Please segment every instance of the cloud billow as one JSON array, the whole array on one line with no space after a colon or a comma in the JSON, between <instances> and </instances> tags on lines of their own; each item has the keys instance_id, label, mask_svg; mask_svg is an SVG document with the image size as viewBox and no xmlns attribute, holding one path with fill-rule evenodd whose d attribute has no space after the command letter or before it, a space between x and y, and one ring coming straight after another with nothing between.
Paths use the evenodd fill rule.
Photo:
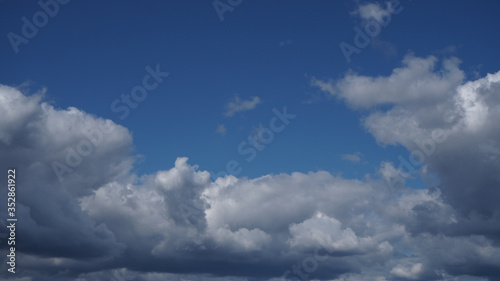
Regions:
<instances>
[{"instance_id":1,"label":"cloud billow","mask_svg":"<svg viewBox=\"0 0 500 281\"><path fill-rule=\"evenodd\" d=\"M26 95L13 87L0 86L0 154L3 170L13 166L20 171L18 184L19 250L23 266L17 276L33 278L29 280L113 280L118 273L125 280L277 280L290 269L288 277L325 280L442 280L446 275L463 281L472 276L500 280L500 210L494 199L499 198L499 127L497 123L500 105L500 73L492 74L475 81L465 81L457 59L444 60L436 70L438 60L433 57L421 58L410 56L389 77L371 77L350 73L338 81L313 79L312 84L347 103L351 108L371 111L363 121L365 128L382 144L401 144L410 151L423 148L420 141L432 139L432 132L439 128L448 136L443 144L435 143L431 153L426 154L414 173L439 175L440 183L434 188L426 190L411 189L402 185L388 186L384 177L398 171L390 161L381 163L380 177L371 177L361 180L341 178L324 171L271 175L251 179L226 176L211 180L209 173L183 157L178 157L171 169L141 176L131 173L134 162L131 133L124 127L74 108L58 109L44 101L44 94ZM101 141L93 146L91 152L60 181L51 166L54 161L67 163L68 149L74 148L92 132L103 127ZM328 259L319 262L313 271L306 271L303 262L311 259L319 246L329 253ZM227 112L237 113L241 107L235 103ZM390 105L389 109L381 110L380 105ZM432 146L424 142L429 152Z\"/></svg>"}]
</instances>

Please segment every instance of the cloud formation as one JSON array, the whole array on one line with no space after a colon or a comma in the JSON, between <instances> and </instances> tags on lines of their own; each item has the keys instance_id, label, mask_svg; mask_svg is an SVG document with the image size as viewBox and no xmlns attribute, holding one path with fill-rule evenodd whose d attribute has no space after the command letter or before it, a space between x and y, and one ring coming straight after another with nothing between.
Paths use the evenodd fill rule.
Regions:
<instances>
[{"instance_id":1,"label":"cloud formation","mask_svg":"<svg viewBox=\"0 0 500 281\"><path fill-rule=\"evenodd\" d=\"M247 100L243 100L237 95L235 95L225 106L226 111L225 111L224 115L227 117L232 117L236 113L250 110L254 109L257 105L261 103L260 97L256 96L250 98L252 99Z\"/></svg>"},{"instance_id":2,"label":"cloud formation","mask_svg":"<svg viewBox=\"0 0 500 281\"><path fill-rule=\"evenodd\" d=\"M382 22L384 15L386 18L389 11L389 9L387 10L382 8L379 3L367 3L365 4L359 5L358 9L351 13L352 15L356 15L360 17L360 18L364 20L368 20L373 19L379 22ZM389 3L388 1L388 5L389 7Z\"/></svg>"},{"instance_id":3,"label":"cloud formation","mask_svg":"<svg viewBox=\"0 0 500 281\"><path fill-rule=\"evenodd\" d=\"M342 155L342 159L348 161L355 163L359 163L363 154L359 152L354 152L356 153L348 154L344 154Z\"/></svg>"},{"instance_id":4,"label":"cloud formation","mask_svg":"<svg viewBox=\"0 0 500 281\"><path fill-rule=\"evenodd\" d=\"M397 0L390 0L385 2L385 9L381 4L376 2L374 3L367 3L359 4L356 10L350 13L353 16L358 16L361 20L365 21L374 20L378 22L385 22L390 21L391 13L398 14L404 9L400 5L401 3Z\"/></svg>"},{"instance_id":5,"label":"cloud formation","mask_svg":"<svg viewBox=\"0 0 500 281\"><path fill-rule=\"evenodd\" d=\"M223 136L225 136L227 132L227 127L226 129L225 125L221 124L219 124L216 129L215 132Z\"/></svg>"},{"instance_id":6,"label":"cloud formation","mask_svg":"<svg viewBox=\"0 0 500 281\"><path fill-rule=\"evenodd\" d=\"M334 89L330 93L343 100L353 108L364 109L377 109L366 117L363 121L365 127L381 144L402 145L412 153L412 159L407 160L427 173L434 172L439 175L441 182L440 187L449 202L466 214L474 212L490 216L497 212L498 208L491 198L497 198L500 194L496 187L500 183L498 175L499 164L498 160L500 128L493 120L498 120L499 104L498 96L500 77L500 72L495 73L474 81L464 82L464 74L459 68L459 61L456 57L443 60L440 68L436 69L438 61L436 57L419 58L409 55L403 61L403 67L397 68L387 77L370 77L349 73L339 81L321 81L316 83L327 89ZM381 105L390 106L389 110L377 110ZM482 200L470 200L470 195Z\"/></svg>"},{"instance_id":7,"label":"cloud formation","mask_svg":"<svg viewBox=\"0 0 500 281\"><path fill-rule=\"evenodd\" d=\"M339 81L328 80L326 81L313 78L311 84L333 96L335 96L345 101L351 107L357 109L369 109L376 106L397 104L402 106L411 107L422 106L426 104L431 104L437 101L445 100L454 94L457 87L463 82L464 74L459 68L460 61L455 58L446 59L440 64L440 68L436 69L438 62L437 58L432 56L424 58L415 57L411 55L407 55L402 62L402 66L394 69L391 75L387 77L374 77L359 75L353 72L349 72Z\"/></svg>"},{"instance_id":8,"label":"cloud formation","mask_svg":"<svg viewBox=\"0 0 500 281\"><path fill-rule=\"evenodd\" d=\"M140 176L131 173L134 162L132 136L126 128L74 108L58 109L44 101L44 94L27 95L12 87L0 86L0 153L2 170L15 166L20 172L18 186L19 258L24 264L18 276L27 280L119 280L116 275L125 280L278 280L284 275L293 280L429 280L487 278L493 281L500 280L500 208L495 200L499 197L500 153L498 117L500 110L500 72L467 83L456 58L444 60L438 66L438 58L409 56L388 77L372 77L349 73L343 79L313 82L330 94L344 101L353 108L370 111L362 123L381 145L404 145L411 152L420 151L423 156L412 172L405 165L383 161L377 175L360 180L342 178L324 171L260 176L253 179L224 176L212 181L209 173L183 157L178 158L171 169ZM90 152L60 181L52 166L53 162L68 163L69 151L77 151L82 140L95 141ZM389 185L386 180L399 174L408 176L438 175L440 182L428 190L410 189L403 184ZM239 108L245 103L240 100L232 107ZM435 138L438 128L445 138ZM5 218L5 210L0 208L0 215Z\"/></svg>"}]
</instances>

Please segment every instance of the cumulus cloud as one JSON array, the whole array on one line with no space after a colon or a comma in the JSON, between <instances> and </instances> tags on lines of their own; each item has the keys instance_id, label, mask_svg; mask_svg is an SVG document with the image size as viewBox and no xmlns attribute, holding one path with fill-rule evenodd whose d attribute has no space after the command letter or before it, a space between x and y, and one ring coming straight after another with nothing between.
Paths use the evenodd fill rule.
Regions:
<instances>
[{"instance_id":1,"label":"cumulus cloud","mask_svg":"<svg viewBox=\"0 0 500 281\"><path fill-rule=\"evenodd\" d=\"M350 73L343 79L336 83L337 95L355 108L375 108L383 103L393 107L387 111L377 110L364 119L365 128L382 144L401 144L413 154L403 157L416 168L423 167L438 174L441 181L439 188L450 203L465 214L476 212L485 215L492 216L500 210L492 198L500 197L499 189L494 187L500 184L499 142L500 128L495 120L499 119L499 110L500 72L495 73L474 81L465 82L463 73L458 67L458 59L454 58L442 60L442 68L433 70L437 60L435 57L419 58L408 56L403 61L404 68L395 69L390 76L373 78ZM477 200L470 200L471 195ZM406 167L406 172L412 172Z\"/></svg>"},{"instance_id":2,"label":"cumulus cloud","mask_svg":"<svg viewBox=\"0 0 500 281\"><path fill-rule=\"evenodd\" d=\"M260 97L256 96L250 98L252 99L246 100L241 99L238 95L235 95L225 106L226 111L225 111L224 115L227 117L231 117L235 115L236 113L250 110L254 109L257 105L261 103Z\"/></svg>"},{"instance_id":3,"label":"cumulus cloud","mask_svg":"<svg viewBox=\"0 0 500 281\"><path fill-rule=\"evenodd\" d=\"M440 183L435 189L418 190L405 187L404 180L393 186L387 183L399 175L416 176L406 165L382 162L376 176L360 180L342 178L324 171L271 175L251 179L227 176L211 181L209 172L180 156L170 169L140 176L133 173L132 136L126 128L75 108L58 109L44 101L43 94L27 95L14 88L0 86L0 153L2 170L14 166L20 171L18 195L18 218L19 258L24 264L17 277L29 280L118 280L117 275L126 280L278 280L282 277L325 280L439 280L448 275L463 281L470 276L500 280L499 207L495 201L499 196L499 128L496 122L499 113L500 73L466 83L457 59L444 60L436 70L437 58L418 58L409 56L389 77L369 77L351 73L339 81L323 81L321 85L329 93L345 101L354 108L372 109L362 123L380 144L403 144L409 151L420 149L425 156L415 170L426 169L439 175ZM58 175L52 163L67 166ZM0 209L0 215L6 216L4 209ZM390 106L381 110L380 105Z\"/></svg>"},{"instance_id":4,"label":"cumulus cloud","mask_svg":"<svg viewBox=\"0 0 500 281\"><path fill-rule=\"evenodd\" d=\"M124 251L124 245L116 240L114 234L103 224L96 224L78 205L78 197L92 194L97 189L108 181L129 170L133 161L128 155L131 143L131 137L125 128L111 123L116 129L102 141L102 146L97 149L79 165L78 172L65 174L65 180L60 183L51 165L55 162L66 163L69 149L78 149L74 146L86 137L87 129L105 125L106 121L91 116L73 108L66 110L57 110L47 103L41 101L41 94L26 96L15 89L5 86L0 86L0 105L2 117L0 121L0 150L1 166L5 171L9 167L16 167L23 176L18 181L18 186L23 186L17 190L17 197L22 199L17 204L17 211L21 218L17 230L18 238L24 242L18 248L27 254L42 255L49 250L58 257L71 258L96 258L111 257ZM99 163L106 158L104 169ZM2 217L6 217L5 209L1 211ZM6 188L1 193L6 196Z\"/></svg>"},{"instance_id":5,"label":"cumulus cloud","mask_svg":"<svg viewBox=\"0 0 500 281\"><path fill-rule=\"evenodd\" d=\"M408 154L399 156L396 164L385 162L381 163L380 175L389 183L395 183L399 186L404 185L404 180L418 175L435 173L440 179L434 190L445 203L429 202L412 205L411 216L405 223L407 231L413 235L423 235L427 238L418 238L434 245L420 251L419 256L443 249L437 243L452 243L459 240L465 242L461 246L453 244L458 250L471 246L470 253L497 253L498 247L491 251L479 249L485 246L472 242L484 239L494 244L498 244L498 230L500 208L493 198L500 198L500 164L498 156L500 133L500 126L494 121L499 119L500 71L473 81L465 81L457 58L450 58L440 61L434 56L423 58L407 55L400 66L388 76L371 77L349 72L340 80L311 81L314 86L344 101L352 108L371 111L362 121L366 129L383 145L402 145L408 150ZM468 273L454 269L452 265L456 260L446 255L436 253L431 257L396 266L391 270L393 277L412 280L429 280L430 264L439 264L447 274L459 275ZM469 270L491 272L490 280L498 280L498 267L491 268L483 257L473 255ZM460 253L464 261L468 255ZM478 235L473 238L469 239L466 235ZM493 261L497 258L490 256ZM480 262L485 268L481 269Z\"/></svg>"},{"instance_id":6,"label":"cumulus cloud","mask_svg":"<svg viewBox=\"0 0 500 281\"><path fill-rule=\"evenodd\" d=\"M424 104L430 104L445 99L453 94L457 86L461 84L465 74L458 68L460 61L455 58L444 60L441 64L440 68L436 70L437 58L431 56L426 58L420 58L409 55L404 58L401 67L395 68L390 76L369 77L350 72L338 81L329 80L325 81L313 78L311 82L313 85L324 91L345 101L351 107L357 109L368 109L375 106L395 104L400 104L408 107L417 106Z\"/></svg>"},{"instance_id":7,"label":"cumulus cloud","mask_svg":"<svg viewBox=\"0 0 500 281\"><path fill-rule=\"evenodd\" d=\"M298 224L293 224L289 227L290 231L291 237L288 241L291 247L307 247L312 248L318 244L316 243L322 243L325 247L327 249L331 251L346 252L356 250L360 250L364 245L370 244L371 238L359 238L351 228L342 229L341 222L334 218L331 218L318 212L315 216Z\"/></svg>"},{"instance_id":8,"label":"cumulus cloud","mask_svg":"<svg viewBox=\"0 0 500 281\"><path fill-rule=\"evenodd\" d=\"M399 265L394 268L391 270L391 274L395 276L403 279L412 280L418 280L419 278L419 274L421 273L422 269L422 264L420 263L414 263L416 264L406 265Z\"/></svg>"}]
</instances>

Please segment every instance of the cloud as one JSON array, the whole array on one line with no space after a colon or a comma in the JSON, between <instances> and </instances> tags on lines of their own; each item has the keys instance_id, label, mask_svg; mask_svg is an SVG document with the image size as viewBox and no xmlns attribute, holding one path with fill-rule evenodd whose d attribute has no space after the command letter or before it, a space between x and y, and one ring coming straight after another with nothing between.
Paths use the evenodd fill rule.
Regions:
<instances>
[{"instance_id":1,"label":"cloud","mask_svg":"<svg viewBox=\"0 0 500 281\"><path fill-rule=\"evenodd\" d=\"M412 154L401 157L409 163L398 165L411 174L414 165L415 170L424 169L439 175L440 181L439 188L450 203L465 214L477 213L493 217L499 210L498 205L491 199L500 196L497 189L491 187L500 184L499 172L500 168L500 145L498 141L500 134L500 127L493 121L499 118L500 107L498 95L500 91L500 72L472 81L465 82L463 71L459 69L459 60L455 58L443 59L440 68L436 68L438 61L435 57L420 58L409 55L403 61L403 67L397 68L387 77L371 77L350 73L337 82L324 82L335 89L334 94L352 107L360 109L375 109L363 121L364 125L380 144L403 145ZM380 105L389 105L389 110L379 110ZM470 195L481 200L470 200Z\"/></svg>"},{"instance_id":2,"label":"cloud","mask_svg":"<svg viewBox=\"0 0 500 281\"><path fill-rule=\"evenodd\" d=\"M20 243L16 255L24 265L17 274L18 278L30 277L34 280L113 280L117 274L128 280L278 280L287 271L297 270L307 278L322 280L440 280L444 275L467 281L468 276L500 280L500 214L497 202L499 166L499 128L496 122L499 112L500 74L495 74L473 81L455 81L461 72L455 59L448 60L449 66L432 71L437 59L411 57L388 77L365 77L352 74L346 79L366 81L362 91L356 84L342 80L331 83L336 97L371 110L362 123L380 144L401 144L409 150L420 149L425 157L420 166L438 174L441 181L436 189L418 190L405 187L404 180L393 186L386 182L402 172L412 176L405 165L382 162L377 175L360 180L343 178L324 171L270 175L250 179L225 176L212 181L209 173L183 157L178 158L170 169L140 176L133 173L134 158L131 133L124 127L74 108L58 109L43 101L43 94L27 95L14 88L0 86L0 153L2 170L15 166L19 171L17 208L19 223L17 232ZM54 161L66 165L72 172L65 172L61 182L53 168ZM384 95L366 102L352 99L350 95L367 96L373 92ZM445 142L429 144L436 138L436 128L447 134ZM93 145L90 150L83 150L84 140ZM393 86L402 90L401 97L395 96ZM73 151L82 157L77 166ZM7 209L0 209L0 215L5 218ZM379 109L380 104L389 104L389 108ZM328 256L318 261L318 254ZM7 270L4 262L0 270Z\"/></svg>"},{"instance_id":3,"label":"cloud","mask_svg":"<svg viewBox=\"0 0 500 281\"><path fill-rule=\"evenodd\" d=\"M227 117L232 117L236 113L250 110L254 109L257 105L261 103L261 102L260 98L256 96L250 98L252 99L248 100L244 100L240 99L238 95L235 95L225 106L226 111L225 111L224 115Z\"/></svg>"},{"instance_id":4,"label":"cloud","mask_svg":"<svg viewBox=\"0 0 500 281\"><path fill-rule=\"evenodd\" d=\"M312 77L310 81L310 85L318 88L322 91L327 93L331 95L335 95L335 88L333 84L332 86L333 81L332 80L326 81L319 80L314 77Z\"/></svg>"},{"instance_id":5,"label":"cloud","mask_svg":"<svg viewBox=\"0 0 500 281\"><path fill-rule=\"evenodd\" d=\"M367 3L359 6L358 9L351 13L353 15L358 15L361 19L366 20L374 19L379 22L382 22L382 18L387 15L387 11L381 7L379 3Z\"/></svg>"},{"instance_id":6,"label":"cloud","mask_svg":"<svg viewBox=\"0 0 500 281\"><path fill-rule=\"evenodd\" d=\"M411 55L407 55L402 62L402 66L393 70L391 75L387 77L372 77L360 75L352 72L347 73L343 78L337 81L311 79L312 86L316 87L329 94L343 100L351 107L357 109L368 109L376 106L398 104L408 106L419 106L423 104L431 104L450 97L462 82L464 78L464 73L458 68L460 61L455 58L446 59L442 63L440 68L436 70L437 58L432 56L425 58L415 57Z\"/></svg>"},{"instance_id":7,"label":"cloud","mask_svg":"<svg viewBox=\"0 0 500 281\"><path fill-rule=\"evenodd\" d=\"M329 251L336 252L346 252L358 250L358 251L371 244L371 238L359 238L351 228L347 228L343 229L341 222L334 218L329 217L321 213L318 213L312 217L298 224L293 224L289 227L291 237L288 241L291 247L307 247L312 248L321 242Z\"/></svg>"},{"instance_id":8,"label":"cloud","mask_svg":"<svg viewBox=\"0 0 500 281\"><path fill-rule=\"evenodd\" d=\"M378 37L373 37L371 40L371 45L373 48L378 50L382 52L386 58L393 58L397 56L397 46L387 41L382 40Z\"/></svg>"},{"instance_id":9,"label":"cloud","mask_svg":"<svg viewBox=\"0 0 500 281\"><path fill-rule=\"evenodd\" d=\"M99 118L95 118L74 108L66 110L57 110L47 103L41 101L41 94L25 96L16 89L5 86L0 86L0 99L0 150L1 166L5 171L9 167L16 167L21 175L17 182L18 186L17 197L23 199L16 204L18 214L23 222L18 224L17 232L19 240L26 241L17 248L26 254L41 255L48 251L59 257L88 259L110 257L124 251L124 245L116 240L114 234L103 224L96 224L78 205L78 198L91 194L102 185L123 173L129 173L133 159L127 155L131 148L131 137L127 129ZM53 162L67 163L68 150L75 149L80 141L87 138L88 129L103 127L107 125L114 127L114 131L104 138L100 147L96 148L79 167L72 167L76 172L66 174L62 184L58 179L51 166ZM6 213L2 209L1 216L6 218ZM6 189L1 194L6 196Z\"/></svg>"},{"instance_id":10,"label":"cloud","mask_svg":"<svg viewBox=\"0 0 500 281\"><path fill-rule=\"evenodd\" d=\"M419 274L421 273L422 269L422 264L420 263L416 263L409 265L405 266L399 265L394 268L391 270L391 274L397 277L408 280L418 280L419 278Z\"/></svg>"},{"instance_id":11,"label":"cloud","mask_svg":"<svg viewBox=\"0 0 500 281\"><path fill-rule=\"evenodd\" d=\"M351 16L357 16L364 21L375 20L378 22L385 22L384 18L389 17L390 19L390 14L397 12L394 6L399 6L398 1L391 1L386 1L386 8L383 8L378 2L372 3L368 3L360 4L355 11L351 12Z\"/></svg>"},{"instance_id":12,"label":"cloud","mask_svg":"<svg viewBox=\"0 0 500 281\"><path fill-rule=\"evenodd\" d=\"M358 152L356 152L352 154L344 154L342 155L342 159L348 161L355 163L359 163L361 160L362 153Z\"/></svg>"},{"instance_id":13,"label":"cloud","mask_svg":"<svg viewBox=\"0 0 500 281\"><path fill-rule=\"evenodd\" d=\"M289 40L281 41L279 44L279 46L282 47L286 45L292 44L293 42L292 40L288 39Z\"/></svg>"},{"instance_id":14,"label":"cloud","mask_svg":"<svg viewBox=\"0 0 500 281\"><path fill-rule=\"evenodd\" d=\"M216 133L217 133L223 136L226 135L227 131L227 129L223 124L219 124L216 129Z\"/></svg>"},{"instance_id":15,"label":"cloud","mask_svg":"<svg viewBox=\"0 0 500 281\"><path fill-rule=\"evenodd\" d=\"M458 239L470 243L475 239L438 237L444 233L452 237L464 235L476 235L482 239L486 237L498 243L498 238L494 238L490 233L499 233L499 228L492 226L500 223L500 208L493 198L499 198L500 175L500 127L492 120L498 120L500 111L500 72L494 73L473 81L464 81L463 71L459 69L459 60L453 57L439 61L434 57L419 58L409 55L403 61L402 67L394 69L391 75L374 77L349 73L339 80L314 81L313 85L321 89L326 93L345 101L352 108L371 111L362 121L364 126L381 145L401 145L407 149L408 154L398 156L398 163L394 165L388 162L383 163L380 172L385 181L394 183L396 178L398 186L404 185L404 179L423 173L438 175L439 181L434 190L440 193L446 204L431 203L419 204L413 207L413 217L405 223L408 231L414 235L431 234L436 236L426 242L445 240L449 243ZM395 268L393 273L401 278L420 280L426 280L428 263L421 260L422 267L413 264ZM452 267L450 259L436 253L440 257L432 261L442 265L447 274L462 274ZM423 251L433 252L441 242L435 242ZM497 280L498 268L488 268L487 272L497 271L490 279ZM476 256L472 263L476 264L485 257ZM471 247L477 249L479 244ZM457 248L465 248L465 244Z\"/></svg>"}]
</instances>

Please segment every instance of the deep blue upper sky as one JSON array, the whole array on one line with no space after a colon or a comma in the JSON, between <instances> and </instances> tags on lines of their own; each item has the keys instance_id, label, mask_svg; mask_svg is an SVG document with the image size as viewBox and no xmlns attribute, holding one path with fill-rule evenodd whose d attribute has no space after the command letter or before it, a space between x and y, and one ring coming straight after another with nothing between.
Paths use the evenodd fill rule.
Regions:
<instances>
[{"instance_id":1,"label":"deep blue upper sky","mask_svg":"<svg viewBox=\"0 0 500 281\"><path fill-rule=\"evenodd\" d=\"M382 160L398 161L396 156L409 154L401 147L380 147L362 127L360 121L367 112L350 110L342 101L324 98L318 89L310 86L311 77L339 80L349 69L364 75L388 75L410 51L418 56L459 57L467 76L472 79L498 70L500 42L497 21L500 3L493 1L401 1L402 12L394 16L377 38L379 44L372 44L353 56L351 64L347 63L339 47L341 41L353 44L354 29L361 22L350 14L356 7L355 1L244 1L231 12L224 13L224 20L220 21L211 1L73 1L61 6L56 15L26 44L20 44L16 55L6 34L11 32L22 35L22 16L32 20L34 14L42 8L34 1L0 1L0 32L3 36L0 42L0 83L15 86L28 83L31 94L43 87L47 88L46 100L63 109L72 106L101 117L108 118L130 129L133 133L136 153L145 157L136 167L140 174L170 168L177 157L187 156L202 169L217 172L224 169L229 160L237 160L243 169L240 175L254 177L270 173L325 170L348 177L362 178L365 173L373 173ZM297 115L283 131L275 134L273 141L249 164L236 148L261 124L268 128L275 107L280 110L285 106L292 113ZM111 109L112 102L141 83L148 65L154 67L171 74L122 120ZM254 110L236 113L233 117L224 117L225 106L236 94L245 101L257 95L261 101ZM362 153L361 163L352 163L342 159L342 154ZM220 123L228 129L224 136L215 132ZM306 103L316 97L316 102Z\"/></svg>"}]
</instances>

